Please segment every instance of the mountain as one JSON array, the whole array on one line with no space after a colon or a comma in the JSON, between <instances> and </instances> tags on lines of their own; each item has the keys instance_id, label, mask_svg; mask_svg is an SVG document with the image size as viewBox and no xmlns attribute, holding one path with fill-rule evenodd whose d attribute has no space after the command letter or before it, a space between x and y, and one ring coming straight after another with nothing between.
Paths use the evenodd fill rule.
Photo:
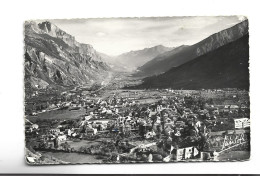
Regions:
<instances>
[{"instance_id":1,"label":"mountain","mask_svg":"<svg viewBox=\"0 0 260 176\"><path fill-rule=\"evenodd\" d=\"M138 67L139 72L135 75L142 76L148 76L160 74L165 72L173 67L177 67L200 56L216 49L224 45L236 40L241 37L245 35L248 31L248 20L246 20L230 28L226 29L214 34L203 40L195 44L188 47L184 47L178 48L170 54L163 57L157 58L155 58L149 62L148 62L139 68Z\"/></svg>"},{"instance_id":2,"label":"mountain","mask_svg":"<svg viewBox=\"0 0 260 176\"><path fill-rule=\"evenodd\" d=\"M25 84L34 87L38 87L45 88L50 85L53 86L71 86L94 82L106 75L110 68L103 60L100 54L90 45L77 42L74 37L59 28L55 25L47 21L41 23L37 23L33 21L29 21L24 24L25 29L24 32L25 36L24 40L25 42Z\"/></svg>"},{"instance_id":3,"label":"mountain","mask_svg":"<svg viewBox=\"0 0 260 176\"><path fill-rule=\"evenodd\" d=\"M141 67L137 68L137 72L134 74L132 75L137 76L147 76L155 74L157 74L162 73L159 71L158 73L156 69L151 72L147 71L146 70L145 72L146 68L153 68L154 70L154 66L167 67L169 67L168 66L167 62L164 62L164 60L180 52L190 46L186 45L182 45L180 46L175 48L169 51L165 52L161 54L160 54L151 60L147 62L143 65ZM161 65L161 64L165 64L166 65Z\"/></svg>"},{"instance_id":4,"label":"mountain","mask_svg":"<svg viewBox=\"0 0 260 176\"><path fill-rule=\"evenodd\" d=\"M116 57L115 59L123 65L128 67L129 68L136 68L144 64L160 54L170 50L173 48L171 48L160 45L149 48L145 48L141 50L129 51L131 52L124 53Z\"/></svg>"},{"instance_id":5,"label":"mountain","mask_svg":"<svg viewBox=\"0 0 260 176\"><path fill-rule=\"evenodd\" d=\"M163 74L156 76L145 78L143 83L135 88L168 88L170 87L174 89L196 89L231 88L236 88L249 90L249 62L249 47L248 43L249 35L247 34L242 37L217 49L200 56L180 66L171 69Z\"/></svg>"},{"instance_id":6,"label":"mountain","mask_svg":"<svg viewBox=\"0 0 260 176\"><path fill-rule=\"evenodd\" d=\"M104 62L105 61L108 64L111 69L112 70L118 72L125 71L126 68L127 70L126 66L116 60L114 56L110 56L106 54L99 52L99 54L102 58Z\"/></svg>"}]
</instances>

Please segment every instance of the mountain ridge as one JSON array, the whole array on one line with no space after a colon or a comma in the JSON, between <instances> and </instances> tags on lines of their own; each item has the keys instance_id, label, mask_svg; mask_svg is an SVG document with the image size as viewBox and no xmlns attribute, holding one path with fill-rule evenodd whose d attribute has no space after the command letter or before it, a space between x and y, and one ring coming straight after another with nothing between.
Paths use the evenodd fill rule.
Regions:
<instances>
[{"instance_id":1,"label":"mountain ridge","mask_svg":"<svg viewBox=\"0 0 260 176\"><path fill-rule=\"evenodd\" d=\"M162 45L157 45L149 48L145 48L140 50L134 50L124 53L121 54L115 57L115 60L126 66L136 68L142 65L155 57L160 54L170 50L173 48L169 47L166 47Z\"/></svg>"},{"instance_id":2,"label":"mountain ridge","mask_svg":"<svg viewBox=\"0 0 260 176\"><path fill-rule=\"evenodd\" d=\"M60 29L55 25L47 21L38 24L34 21L25 22L24 28L25 54L25 82L28 82L33 87L38 87L45 88L50 85L57 86L70 86L94 82L104 76L110 69L110 68L102 59L98 52L94 49L92 45L77 42L73 36Z\"/></svg>"},{"instance_id":3,"label":"mountain ridge","mask_svg":"<svg viewBox=\"0 0 260 176\"><path fill-rule=\"evenodd\" d=\"M145 78L143 83L140 85L133 88L162 88L185 89L203 89L226 88L237 88L242 89L249 90L249 62L249 44L248 46L249 35L247 34L242 37L234 41L222 46L217 49L205 54L200 56L195 59L188 62L180 66L173 68L166 72L160 75Z\"/></svg>"},{"instance_id":4,"label":"mountain ridge","mask_svg":"<svg viewBox=\"0 0 260 176\"><path fill-rule=\"evenodd\" d=\"M248 33L248 20L239 23L231 27L232 28L225 29L217 33L213 34L206 38L195 44L185 48L179 52L174 53L171 55L167 56L159 62L152 60L143 65L144 66L139 67L139 72L136 73L136 75L140 76L146 76L157 75L165 72L173 67L177 67L197 57L207 53L235 40L239 38Z\"/></svg>"}]
</instances>

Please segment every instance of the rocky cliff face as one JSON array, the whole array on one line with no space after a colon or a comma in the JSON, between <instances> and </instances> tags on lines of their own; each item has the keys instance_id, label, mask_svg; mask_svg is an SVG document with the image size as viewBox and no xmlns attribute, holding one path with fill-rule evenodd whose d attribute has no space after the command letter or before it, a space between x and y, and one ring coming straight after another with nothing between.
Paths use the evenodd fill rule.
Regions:
<instances>
[{"instance_id":1,"label":"rocky cliff face","mask_svg":"<svg viewBox=\"0 0 260 176\"><path fill-rule=\"evenodd\" d=\"M160 59L155 58L149 62L148 62L138 69L141 70L136 74L138 75L147 76L164 73L173 67L177 67L185 63L194 59L199 56L203 55L207 53L215 50L220 47L225 45L238 39L242 37L248 33L248 20L246 20L230 28L224 30L212 35L205 39L193 45L183 48L182 48L177 51L163 57L160 57Z\"/></svg>"},{"instance_id":2,"label":"rocky cliff face","mask_svg":"<svg viewBox=\"0 0 260 176\"><path fill-rule=\"evenodd\" d=\"M218 48L226 44L234 41L242 37L248 33L248 20L246 20L232 27L214 34L198 43L196 47L196 54L197 56L201 56L202 55Z\"/></svg>"},{"instance_id":3,"label":"rocky cliff face","mask_svg":"<svg viewBox=\"0 0 260 176\"><path fill-rule=\"evenodd\" d=\"M31 21L25 23L25 68L25 81L33 86L45 88L50 85L69 86L84 84L93 82L103 78L110 69L110 68L102 59L102 58L94 48L90 45L77 42L74 37L59 28L50 22L45 22L37 24L36 22Z\"/></svg>"}]
</instances>

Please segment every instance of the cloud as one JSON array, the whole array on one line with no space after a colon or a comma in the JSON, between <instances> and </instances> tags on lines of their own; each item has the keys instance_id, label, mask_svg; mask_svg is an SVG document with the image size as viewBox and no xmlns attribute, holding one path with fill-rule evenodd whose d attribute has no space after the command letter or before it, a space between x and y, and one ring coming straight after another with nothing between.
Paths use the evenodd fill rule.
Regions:
<instances>
[{"instance_id":1,"label":"cloud","mask_svg":"<svg viewBox=\"0 0 260 176\"><path fill-rule=\"evenodd\" d=\"M190 45L200 41L212 34L224 29L228 28L240 22L244 18L240 16L233 16L205 17L201 17L165 17L135 18L102 18L92 19L50 20L55 24L62 29L75 37L78 42L91 44L98 51L111 55L116 55L133 50L141 49L158 45L163 45L171 47L175 47L183 44Z\"/></svg>"}]
</instances>

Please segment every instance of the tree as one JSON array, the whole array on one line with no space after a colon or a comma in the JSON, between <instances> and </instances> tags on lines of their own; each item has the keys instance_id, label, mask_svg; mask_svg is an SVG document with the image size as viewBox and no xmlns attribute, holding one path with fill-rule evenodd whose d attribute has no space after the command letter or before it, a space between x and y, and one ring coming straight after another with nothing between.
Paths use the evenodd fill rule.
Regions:
<instances>
[{"instance_id":1,"label":"tree","mask_svg":"<svg viewBox=\"0 0 260 176\"><path fill-rule=\"evenodd\" d=\"M57 136L54 140L54 148L57 149L58 149L60 145L60 142Z\"/></svg>"},{"instance_id":2,"label":"tree","mask_svg":"<svg viewBox=\"0 0 260 176\"><path fill-rule=\"evenodd\" d=\"M64 143L63 144L62 142L61 147L64 149L62 150L69 151L70 147L70 145L66 142Z\"/></svg>"}]
</instances>

